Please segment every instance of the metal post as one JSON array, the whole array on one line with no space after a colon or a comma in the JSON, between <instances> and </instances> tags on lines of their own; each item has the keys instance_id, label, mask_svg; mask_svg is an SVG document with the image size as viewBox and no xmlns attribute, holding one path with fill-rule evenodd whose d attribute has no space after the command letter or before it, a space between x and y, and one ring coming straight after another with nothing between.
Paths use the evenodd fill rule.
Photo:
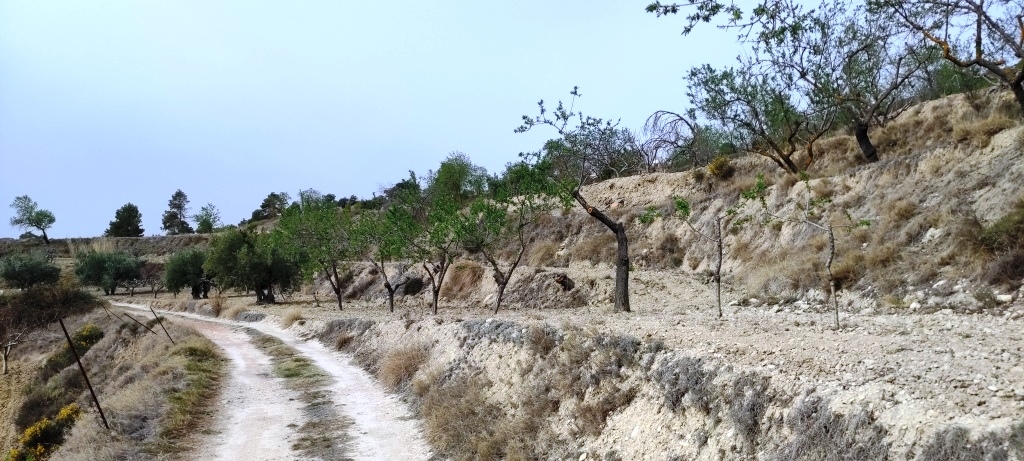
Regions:
<instances>
[{"instance_id":1,"label":"metal post","mask_svg":"<svg viewBox=\"0 0 1024 461\"><path fill-rule=\"evenodd\" d=\"M151 305L149 307L154 316L164 332L172 343L176 345L176 344L171 336L170 336L165 327L164 327L160 318L155 312Z\"/></svg>"},{"instance_id":2,"label":"metal post","mask_svg":"<svg viewBox=\"0 0 1024 461\"><path fill-rule=\"evenodd\" d=\"M91 394L93 400L99 412L102 421L105 427L109 430L109 425L106 419L97 397L87 375L75 348L72 340L61 318L57 318L68 343L69 348L74 356L77 364Z\"/></svg>"}]
</instances>

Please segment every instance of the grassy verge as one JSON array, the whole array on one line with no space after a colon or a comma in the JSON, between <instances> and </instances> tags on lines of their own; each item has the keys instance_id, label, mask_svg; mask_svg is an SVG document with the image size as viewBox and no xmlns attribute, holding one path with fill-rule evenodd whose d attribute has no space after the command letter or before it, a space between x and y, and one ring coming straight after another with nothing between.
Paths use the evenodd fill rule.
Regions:
<instances>
[{"instance_id":1,"label":"grassy verge","mask_svg":"<svg viewBox=\"0 0 1024 461\"><path fill-rule=\"evenodd\" d=\"M333 404L325 387L331 382L330 378L310 360L302 356L294 349L276 338L251 329L246 329L253 344L271 357L274 373L285 380L285 387L298 392L300 401L304 403L303 411L307 421L299 428L300 438L294 443L293 448L312 458L333 459L351 459L346 455L347 429L351 424L333 408Z\"/></svg>"}]
</instances>

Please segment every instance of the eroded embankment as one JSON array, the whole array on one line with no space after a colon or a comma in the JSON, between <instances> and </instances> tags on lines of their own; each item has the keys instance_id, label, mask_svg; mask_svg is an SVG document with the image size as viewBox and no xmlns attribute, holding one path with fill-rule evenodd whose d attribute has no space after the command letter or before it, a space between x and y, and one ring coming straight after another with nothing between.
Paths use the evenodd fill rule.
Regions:
<instances>
[{"instance_id":1,"label":"eroded embankment","mask_svg":"<svg viewBox=\"0 0 1024 461\"><path fill-rule=\"evenodd\" d=\"M422 415L426 437L439 453L457 459L776 459L780 460L841 459L875 460L898 459L1024 459L1024 423L970 430L959 426L894 426L880 403L868 398L857 404L836 405L811 382L803 386L779 383L758 370L735 367L724 358L666 350L659 341L642 341L630 336L614 336L567 326L561 328L490 319L449 322L430 317L421 321L348 319L329 321L319 335L324 344L353 353L354 360L408 400Z\"/></svg>"}]
</instances>

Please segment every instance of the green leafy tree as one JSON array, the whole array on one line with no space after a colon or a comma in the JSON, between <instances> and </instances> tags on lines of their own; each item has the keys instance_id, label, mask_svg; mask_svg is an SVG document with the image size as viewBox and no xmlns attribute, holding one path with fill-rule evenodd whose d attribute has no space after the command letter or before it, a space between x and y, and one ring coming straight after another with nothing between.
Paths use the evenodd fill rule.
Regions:
<instances>
[{"instance_id":1,"label":"green leafy tree","mask_svg":"<svg viewBox=\"0 0 1024 461\"><path fill-rule=\"evenodd\" d=\"M202 234L208 234L214 232L214 230L222 226L220 212L214 204L209 203L205 206L201 207L200 211L192 218L196 224L196 232Z\"/></svg>"},{"instance_id":2,"label":"green leafy tree","mask_svg":"<svg viewBox=\"0 0 1024 461\"><path fill-rule=\"evenodd\" d=\"M410 250L409 243L405 237L410 234L403 231L402 226L412 225L411 221L406 221L406 215L397 209L389 207L381 210L369 210L360 214L354 219L353 230L355 253L361 255L375 266L383 279L383 284L388 296L389 311L394 313L394 300L396 291L408 282L409 278L405 275L408 266L404 261Z\"/></svg>"},{"instance_id":3,"label":"green leafy tree","mask_svg":"<svg viewBox=\"0 0 1024 461\"><path fill-rule=\"evenodd\" d=\"M705 117L721 124L742 130L751 143L749 148L757 154L767 157L784 170L794 175L810 166L815 159L813 144L833 127L836 111L834 107L818 107L810 104L809 99L792 93L792 86L783 75L753 63L741 62L738 67L722 70L717 70L707 65L691 69L687 77L688 87L687 94L691 101ZM794 155L803 151L804 161L798 165Z\"/></svg>"},{"instance_id":4,"label":"green leafy tree","mask_svg":"<svg viewBox=\"0 0 1024 461\"><path fill-rule=\"evenodd\" d=\"M472 163L468 156L459 152L453 152L441 164L436 172L428 172L427 179L427 186L425 193L427 197L443 196L451 198L460 206L464 205L485 192L488 177L485 169Z\"/></svg>"},{"instance_id":5,"label":"green leafy tree","mask_svg":"<svg viewBox=\"0 0 1024 461\"><path fill-rule=\"evenodd\" d=\"M462 230L458 233L463 247L469 254L478 256L492 268L494 280L498 288L493 311L498 312L507 286L521 262L528 245L527 236L531 228L535 227L541 215L550 212L556 203L551 198L552 191L548 179L550 172L550 164L543 161L534 166L523 161L508 165L504 174L484 196L478 197L462 214ZM503 262L500 255L509 252L510 256Z\"/></svg>"},{"instance_id":6,"label":"green leafy tree","mask_svg":"<svg viewBox=\"0 0 1024 461\"><path fill-rule=\"evenodd\" d=\"M191 234L195 232L188 222L188 205L189 201L186 194L182 190L178 189L172 196L168 203L168 210L164 212L162 220L162 229L169 235Z\"/></svg>"},{"instance_id":7,"label":"green leafy tree","mask_svg":"<svg viewBox=\"0 0 1024 461\"><path fill-rule=\"evenodd\" d=\"M441 287L449 269L458 254L459 204L460 197L451 190L429 181L422 196L419 192L418 182L415 187L407 186L398 193L395 199L389 206L395 229L409 244L408 256L415 261L419 261L431 283L432 305L433 314L437 313ZM438 176L433 175L427 181L437 180Z\"/></svg>"},{"instance_id":8,"label":"green leafy tree","mask_svg":"<svg viewBox=\"0 0 1024 461\"><path fill-rule=\"evenodd\" d=\"M183 287L190 287L192 299L206 299L211 284L205 275L204 266L206 259L206 252L197 248L190 248L173 254L165 263L164 272L164 283L167 289L176 295Z\"/></svg>"},{"instance_id":9,"label":"green leafy tree","mask_svg":"<svg viewBox=\"0 0 1024 461\"><path fill-rule=\"evenodd\" d=\"M257 304L272 304L276 302L275 287L279 290L294 290L301 281L301 270L299 262L295 257L287 252L280 242L284 239L279 230L269 233L258 233L244 230L232 229L217 235L211 241L204 269L213 276L219 288L251 288L255 290Z\"/></svg>"},{"instance_id":10,"label":"green leafy tree","mask_svg":"<svg viewBox=\"0 0 1024 461\"><path fill-rule=\"evenodd\" d=\"M336 201L327 199L317 191L311 189L300 192L297 206L288 207L283 213L278 227L281 231L280 236L284 238L283 243L293 256L295 260L300 261L305 278L312 279L319 273L327 279L337 300L339 311L343 306L342 278L347 261L356 256L354 252L351 211L339 209Z\"/></svg>"},{"instance_id":11,"label":"green leafy tree","mask_svg":"<svg viewBox=\"0 0 1024 461\"><path fill-rule=\"evenodd\" d=\"M104 233L105 236L112 237L141 237L145 234L142 225L142 215L137 206L131 203L127 203L120 208L115 213L115 219L109 223L108 229Z\"/></svg>"},{"instance_id":12,"label":"green leafy tree","mask_svg":"<svg viewBox=\"0 0 1024 461\"><path fill-rule=\"evenodd\" d=\"M141 279L141 269L144 263L137 258L124 252L104 252L90 251L79 255L76 262L75 271L77 277L84 284L101 288L106 296L115 294L117 287L126 285L129 281Z\"/></svg>"},{"instance_id":13,"label":"green leafy tree","mask_svg":"<svg viewBox=\"0 0 1024 461\"><path fill-rule=\"evenodd\" d=\"M24 290L40 284L54 284L58 282L60 275L60 269L52 263L50 259L44 253L38 251L28 253L12 254L0 259L0 277L10 286Z\"/></svg>"},{"instance_id":14,"label":"green leafy tree","mask_svg":"<svg viewBox=\"0 0 1024 461\"><path fill-rule=\"evenodd\" d=\"M592 117L585 117L566 108L559 102L552 115L549 115L542 99L538 104L540 113L535 117L523 116L523 124L515 130L518 134L546 124L555 129L562 138L546 144L547 155L543 152L528 156L536 164L542 161L549 161L548 180L553 181L552 187L566 204L574 200L592 217L608 228L615 236L617 245L614 307L616 311L630 312L629 291L628 285L630 266L627 235L625 225L613 219L587 201L581 191L583 186L596 179L595 170L591 168L592 163L607 157L607 153L621 149L615 142L620 138L609 133L618 129L616 124ZM581 95L575 87L572 92L573 102ZM552 146L557 150L558 156L551 156ZM575 127L569 125L578 119Z\"/></svg>"},{"instance_id":15,"label":"green leafy tree","mask_svg":"<svg viewBox=\"0 0 1024 461\"><path fill-rule=\"evenodd\" d=\"M879 159L878 153L869 136L869 128L883 126L909 108L913 90L913 81L920 76L927 61L921 45L909 43L905 33L887 18L847 0L827 0L811 10L796 0L781 0L770 5L770 9L758 16L757 25L744 25L747 30L759 27L760 33L756 35L755 50L772 71L778 73L792 92L805 98L821 111L838 110L837 121L850 127L853 131L866 161L873 162Z\"/></svg>"},{"instance_id":16,"label":"green leafy tree","mask_svg":"<svg viewBox=\"0 0 1024 461\"><path fill-rule=\"evenodd\" d=\"M291 199L289 194L285 192L278 192L274 193L270 193L263 201L258 209L254 210L251 216L250 222L260 221L275 218L281 215L288 206Z\"/></svg>"},{"instance_id":17,"label":"green leafy tree","mask_svg":"<svg viewBox=\"0 0 1024 461\"><path fill-rule=\"evenodd\" d=\"M10 225L16 227L24 229L37 229L42 233L42 237L44 244L49 244L48 236L46 232L55 222L55 217L53 213L48 210L39 209L38 204L26 195L16 197L10 206L16 211L14 215L10 220Z\"/></svg>"}]
</instances>

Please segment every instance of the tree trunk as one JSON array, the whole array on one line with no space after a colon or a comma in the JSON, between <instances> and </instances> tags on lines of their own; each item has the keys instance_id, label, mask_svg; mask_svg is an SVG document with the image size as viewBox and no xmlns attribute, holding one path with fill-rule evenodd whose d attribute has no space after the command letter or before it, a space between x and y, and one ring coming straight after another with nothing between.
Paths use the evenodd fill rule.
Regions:
<instances>
[{"instance_id":1,"label":"tree trunk","mask_svg":"<svg viewBox=\"0 0 1024 461\"><path fill-rule=\"evenodd\" d=\"M4 375L8 374L8 357L10 353L12 345L8 345L4 347L2 355L2 368L3 368L2 372Z\"/></svg>"},{"instance_id":2,"label":"tree trunk","mask_svg":"<svg viewBox=\"0 0 1024 461\"><path fill-rule=\"evenodd\" d=\"M871 141L868 134L869 124L863 121L857 121L855 128L855 137L866 161L870 163L877 162L879 159L878 153L876 148Z\"/></svg>"},{"instance_id":3,"label":"tree trunk","mask_svg":"<svg viewBox=\"0 0 1024 461\"><path fill-rule=\"evenodd\" d=\"M624 225L615 221L599 210L589 205L578 189L573 191L572 195L576 200L586 211L590 215L603 224L615 234L617 245L614 311L630 312L629 292L628 287L629 269L628 239Z\"/></svg>"},{"instance_id":4,"label":"tree trunk","mask_svg":"<svg viewBox=\"0 0 1024 461\"><path fill-rule=\"evenodd\" d=\"M497 314L500 308L501 303L503 296L503 294L506 288L508 282L507 280L503 283L498 284L498 290L497 295L494 306L494 313Z\"/></svg>"},{"instance_id":5,"label":"tree trunk","mask_svg":"<svg viewBox=\"0 0 1024 461\"><path fill-rule=\"evenodd\" d=\"M394 295L397 290L397 287L393 287L390 283L386 281L384 285L388 295L389 312L394 314Z\"/></svg>"},{"instance_id":6,"label":"tree trunk","mask_svg":"<svg viewBox=\"0 0 1024 461\"><path fill-rule=\"evenodd\" d=\"M343 310L343 298L338 270L336 262L332 262L331 265L332 275L330 274L328 275L329 281L337 299L339 311ZM333 276L333 279L330 278Z\"/></svg>"},{"instance_id":7,"label":"tree trunk","mask_svg":"<svg viewBox=\"0 0 1024 461\"><path fill-rule=\"evenodd\" d=\"M50 242L46 233L45 229L41 229L43 242L44 242L44 245L48 245Z\"/></svg>"},{"instance_id":8,"label":"tree trunk","mask_svg":"<svg viewBox=\"0 0 1024 461\"><path fill-rule=\"evenodd\" d=\"M835 249L835 243L834 232L832 226L828 225L827 229L829 240L829 255L826 264L826 268L830 292L830 297L833 305L834 315L835 329L840 330L838 302L836 298L836 294L834 278L831 268L834 259Z\"/></svg>"},{"instance_id":9,"label":"tree trunk","mask_svg":"<svg viewBox=\"0 0 1024 461\"><path fill-rule=\"evenodd\" d=\"M716 296L718 312L718 317L722 318L723 316L721 294L721 269L723 261L723 239L721 229L721 217L716 217L715 223L716 225L716 234L717 260L715 273L716 291Z\"/></svg>"},{"instance_id":10,"label":"tree trunk","mask_svg":"<svg viewBox=\"0 0 1024 461\"><path fill-rule=\"evenodd\" d=\"M615 311L631 312L628 287L630 266L630 262L628 250L628 241L625 228L620 222L614 230L617 243L616 273L615 288Z\"/></svg>"},{"instance_id":11,"label":"tree trunk","mask_svg":"<svg viewBox=\"0 0 1024 461\"><path fill-rule=\"evenodd\" d=\"M1024 115L1024 81L1017 81L1009 85L1021 110L1022 115ZM44 236L45 239L45 233Z\"/></svg>"}]
</instances>

